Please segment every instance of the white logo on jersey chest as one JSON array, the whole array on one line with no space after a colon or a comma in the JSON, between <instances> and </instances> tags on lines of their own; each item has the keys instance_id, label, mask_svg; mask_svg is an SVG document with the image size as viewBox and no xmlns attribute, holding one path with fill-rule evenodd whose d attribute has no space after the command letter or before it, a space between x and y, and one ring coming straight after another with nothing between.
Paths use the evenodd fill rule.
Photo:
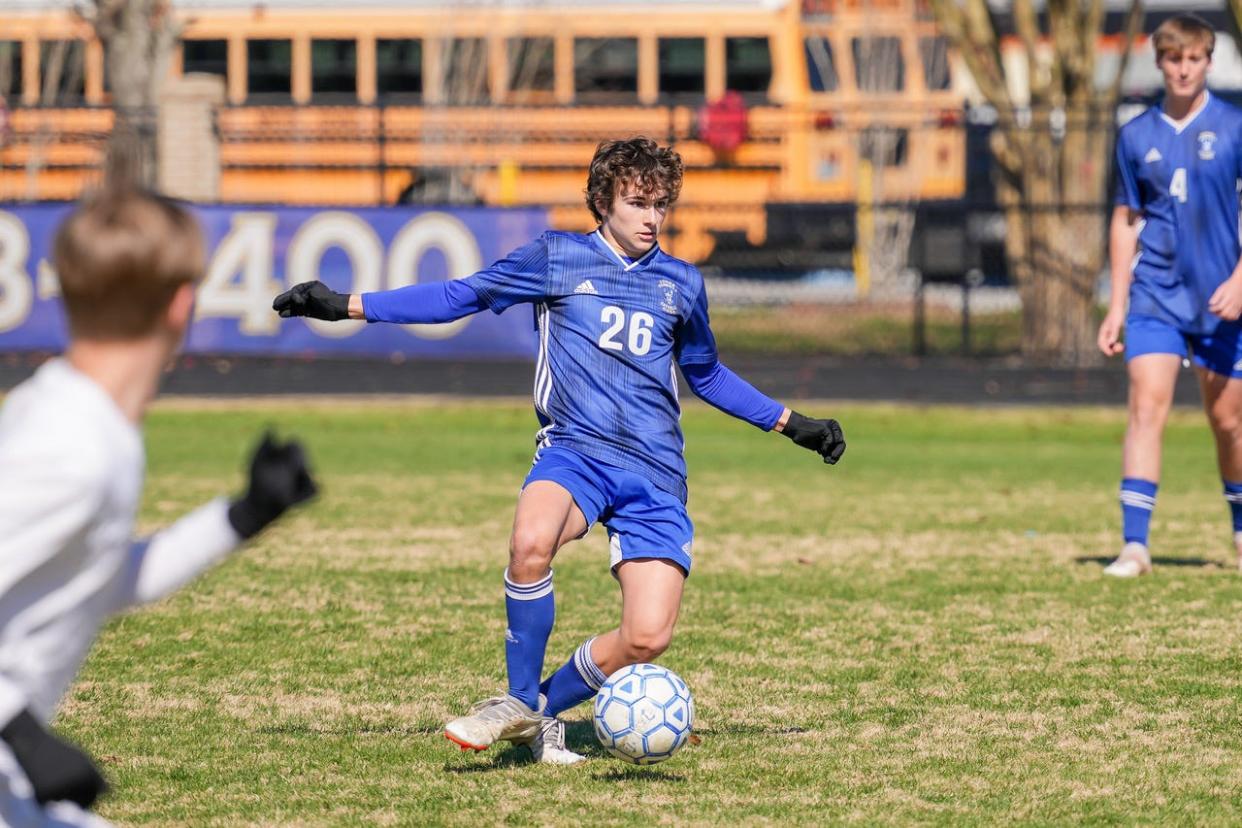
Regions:
<instances>
[{"instance_id":1,"label":"white logo on jersey chest","mask_svg":"<svg viewBox=\"0 0 1242 828\"><path fill-rule=\"evenodd\" d=\"M575 288L573 292L576 294L598 295L598 292L589 278L579 283Z\"/></svg>"},{"instance_id":2,"label":"white logo on jersey chest","mask_svg":"<svg viewBox=\"0 0 1242 828\"><path fill-rule=\"evenodd\" d=\"M676 314L678 311L676 300L677 290L677 284L667 279L662 279L657 283L662 295L660 305L661 310L670 314Z\"/></svg>"},{"instance_id":3,"label":"white logo on jersey chest","mask_svg":"<svg viewBox=\"0 0 1242 828\"><path fill-rule=\"evenodd\" d=\"M1160 161L1163 157L1157 148L1152 147L1143 158L1144 163L1154 163Z\"/></svg>"},{"instance_id":4,"label":"white logo on jersey chest","mask_svg":"<svg viewBox=\"0 0 1242 828\"><path fill-rule=\"evenodd\" d=\"M1202 160L1210 160L1215 157L1214 150L1214 145L1217 139L1217 135L1211 131L1206 130L1199 133L1196 138L1198 145L1198 157Z\"/></svg>"}]
</instances>

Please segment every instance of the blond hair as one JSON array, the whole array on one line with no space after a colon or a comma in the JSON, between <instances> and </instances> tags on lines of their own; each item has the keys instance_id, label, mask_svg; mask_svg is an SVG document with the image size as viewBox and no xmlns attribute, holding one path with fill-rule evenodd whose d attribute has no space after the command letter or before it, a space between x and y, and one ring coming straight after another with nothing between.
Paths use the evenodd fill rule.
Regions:
<instances>
[{"instance_id":1,"label":"blond hair","mask_svg":"<svg viewBox=\"0 0 1242 828\"><path fill-rule=\"evenodd\" d=\"M1180 53L1191 46L1202 46L1210 60L1215 44L1215 32L1207 21L1197 15L1189 14L1180 14L1167 19L1158 26L1151 36L1157 63L1168 53Z\"/></svg>"},{"instance_id":2,"label":"blond hair","mask_svg":"<svg viewBox=\"0 0 1242 828\"><path fill-rule=\"evenodd\" d=\"M153 192L136 188L104 189L83 199L58 228L53 247L53 262L57 271L71 334L75 337L110 340L136 339L154 331L180 286L199 282L205 269L206 251L202 231L190 213L177 202Z\"/></svg>"}]
</instances>

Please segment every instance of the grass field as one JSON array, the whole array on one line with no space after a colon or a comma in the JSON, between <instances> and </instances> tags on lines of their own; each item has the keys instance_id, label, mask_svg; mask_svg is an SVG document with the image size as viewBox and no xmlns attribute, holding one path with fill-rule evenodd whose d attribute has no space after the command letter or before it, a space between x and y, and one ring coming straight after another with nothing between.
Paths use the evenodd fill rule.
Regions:
<instances>
[{"instance_id":1,"label":"grass field","mask_svg":"<svg viewBox=\"0 0 1242 828\"><path fill-rule=\"evenodd\" d=\"M1202 415L1179 411L1169 428L1165 478L1152 531L1158 574L1132 583L1104 579L1100 561L1116 551L1120 411L806 405L842 418L850 446L841 466L829 469L787 442L698 406L685 413L697 558L677 637L662 661L686 678L696 695L700 741L657 768L634 768L603 756L590 731L586 706L571 712L570 744L593 758L572 769L531 765L516 748L464 755L440 736L442 721L503 685L501 578L514 497L529 462L534 419L525 404L330 402L168 404L148 422L150 470L141 523L151 529L237 482L249 435L270 422L309 441L324 489L320 501L182 593L110 625L63 709L59 725L103 760L116 788L101 812L125 825L639 825L1010 823L1237 824L1242 818L1242 626L1242 577L1231 570L1227 520ZM606 571L606 541L598 529L563 551L556 568L559 617L550 652L556 663L616 618L618 594Z\"/></svg>"}]
</instances>

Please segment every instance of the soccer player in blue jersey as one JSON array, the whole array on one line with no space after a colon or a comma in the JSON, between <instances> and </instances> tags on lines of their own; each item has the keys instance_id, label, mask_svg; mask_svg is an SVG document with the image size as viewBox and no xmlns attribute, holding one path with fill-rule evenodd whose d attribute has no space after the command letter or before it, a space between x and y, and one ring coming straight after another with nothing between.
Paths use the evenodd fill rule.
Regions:
<instances>
[{"instance_id":1,"label":"soccer player in blue jersey","mask_svg":"<svg viewBox=\"0 0 1242 828\"><path fill-rule=\"evenodd\" d=\"M804 417L761 394L720 362L710 325L703 279L697 268L662 251L657 241L667 210L680 193L683 169L679 154L646 138L601 143L590 165L586 201L599 226L593 233L548 232L484 270L463 279L358 295L336 294L320 282L301 283L274 300L280 315L409 323L445 322L487 309L497 313L521 302L535 306L539 339L533 400L539 424L534 461L518 500L505 575L507 693L478 703L471 713L447 723L446 737L466 749L483 750L501 739L530 746L536 760L569 765L583 758L565 749L560 713L592 697L608 675L632 663L652 661L670 644L692 558L693 527L686 510L687 489L676 372L678 366L691 389L709 404L762 429L778 431L833 464L846 447L838 422ZM546 649L554 618L552 559L561 546L584 535L598 521L608 530L611 570L622 590L620 626L584 642L563 666L541 681Z\"/></svg>"},{"instance_id":2,"label":"soccer player in blue jersey","mask_svg":"<svg viewBox=\"0 0 1242 828\"><path fill-rule=\"evenodd\" d=\"M1242 323L1242 267L1239 242L1239 191L1242 186L1242 112L1213 97L1205 86L1215 40L1211 26L1193 15L1168 18L1152 35L1157 63L1165 78L1164 100L1123 126L1117 141L1118 192L1110 230L1111 304L1098 332L1098 345L1107 356L1125 352L1130 382L1128 426L1124 446L1121 491L1124 545L1119 557L1104 570L1109 576L1132 577L1151 571L1147 532L1160 477L1162 437L1180 365L1189 356L1194 362L1208 419L1215 437L1224 495L1232 512L1235 553L1242 557Z\"/></svg>"}]
</instances>

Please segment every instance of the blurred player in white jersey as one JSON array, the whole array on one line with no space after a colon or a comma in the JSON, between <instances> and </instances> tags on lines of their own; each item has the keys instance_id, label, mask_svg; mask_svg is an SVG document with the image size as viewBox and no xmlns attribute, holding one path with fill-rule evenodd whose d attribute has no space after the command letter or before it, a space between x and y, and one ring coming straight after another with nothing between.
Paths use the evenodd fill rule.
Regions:
<instances>
[{"instance_id":1,"label":"blurred player in white jersey","mask_svg":"<svg viewBox=\"0 0 1242 828\"><path fill-rule=\"evenodd\" d=\"M318 281L299 284L273 301L280 315L408 323L445 322L487 309L497 313L521 302L535 305L540 341L533 398L539 425L534 463L518 499L505 575L507 694L480 702L471 714L449 721L444 735L464 749L483 750L500 739L528 745L539 761L567 764L583 758L565 749L563 725L556 715L594 696L608 675L632 663L655 660L670 644L692 558L693 526L686 510L687 488L676 371L679 367L690 388L707 402L766 431L778 431L831 464L841 457L846 445L838 422L804 417L762 394L720 363L710 325L704 281L697 268L662 251L657 240L667 211L681 191L683 168L678 154L645 138L601 143L589 167L586 205L600 225L592 234L549 232L482 271L462 279L360 295L337 294ZM610 567L623 592L620 626L585 641L562 667L540 681L555 614L551 563L560 546L583 536L595 522L603 523L609 535Z\"/></svg>"},{"instance_id":2,"label":"blurred player in white jersey","mask_svg":"<svg viewBox=\"0 0 1242 828\"><path fill-rule=\"evenodd\" d=\"M1216 447L1224 495L1232 513L1235 552L1242 565L1242 322L1242 266L1239 242L1239 191L1242 186L1242 112L1211 95L1205 86L1216 36L1210 24L1192 15L1179 15L1162 22L1151 38L1165 85L1164 100L1122 127L1117 142L1118 191L1110 231L1111 304L1097 336L1100 349L1110 356L1124 351L1130 380L1129 419L1124 446L1121 500L1124 545L1118 558L1104 570L1109 576L1134 577L1151 571L1148 532L1160 478L1162 439L1180 366L1187 357L1193 360Z\"/></svg>"},{"instance_id":3,"label":"blurred player in white jersey","mask_svg":"<svg viewBox=\"0 0 1242 828\"><path fill-rule=\"evenodd\" d=\"M201 231L187 211L165 198L142 191L116 189L85 199L60 226L53 249L72 341L64 357L51 360L9 394L0 412L0 824L16 826L85 826L106 824L88 810L107 785L86 753L57 736L48 725L105 620L124 608L168 595L315 491L300 447L265 438L251 460L249 487L242 497L215 499L146 539L132 537L146 467L141 426L164 366L179 348L191 318L195 287L203 272L205 253Z\"/></svg>"}]
</instances>

